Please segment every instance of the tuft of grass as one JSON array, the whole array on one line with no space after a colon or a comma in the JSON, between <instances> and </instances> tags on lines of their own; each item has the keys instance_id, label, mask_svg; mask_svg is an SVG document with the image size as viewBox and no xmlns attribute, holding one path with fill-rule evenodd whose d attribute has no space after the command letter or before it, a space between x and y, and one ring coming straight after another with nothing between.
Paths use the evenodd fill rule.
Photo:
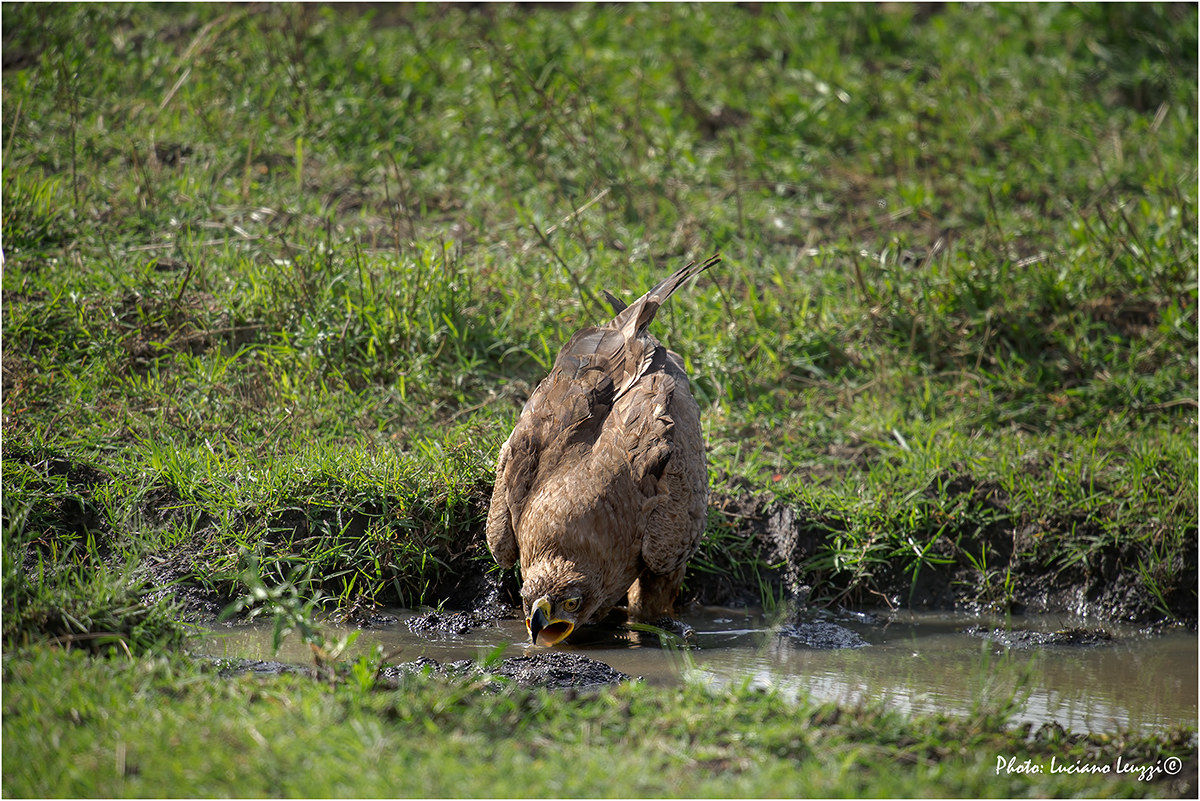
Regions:
<instances>
[{"instance_id":1,"label":"tuft of grass","mask_svg":"<svg viewBox=\"0 0 1200 801\"><path fill-rule=\"evenodd\" d=\"M32 643L49 643L67 648L78 648L97 653L121 653L130 656L181 648L187 637L187 628L179 620L179 609L169 598L145 599L152 588L129 562L120 568L109 567L101 560L97 543L90 537L68 543L63 553L55 553L56 543L35 537L28 527L30 510L11 506L6 498L4 508L2 569L3 635L6 650Z\"/></svg>"}]
</instances>

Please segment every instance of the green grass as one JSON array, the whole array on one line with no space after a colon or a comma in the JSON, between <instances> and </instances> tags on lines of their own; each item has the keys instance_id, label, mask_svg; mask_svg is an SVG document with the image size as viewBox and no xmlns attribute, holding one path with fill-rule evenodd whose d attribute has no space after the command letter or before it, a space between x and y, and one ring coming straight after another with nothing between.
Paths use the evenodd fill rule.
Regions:
<instances>
[{"instance_id":1,"label":"green grass","mask_svg":"<svg viewBox=\"0 0 1200 801\"><path fill-rule=\"evenodd\" d=\"M818 599L907 600L898 587L927 570L978 572L986 605L1010 606L1025 567L1093 576L1106 558L1139 577L1140 617L1194 609L1196 506L1196 212L1194 10L1186 7L830 7L574 9L415 7L376 9L66 6L13 5L3 11L16 64L4 77L4 476L16 510L84 502L122 554L193 544L203 555L193 574L233 594L240 550L307 562L335 600L418 604L478 530L492 458L523 400L573 329L603 317L599 288L634 296L688 256L720 250L726 261L664 310L657 332L686 358L703 411L717 491L770 491L828 532L802 568ZM716 516L697 569L729 573L772 594L771 554L750 546L736 522ZM103 471L102 483L52 482L29 452ZM989 541L1021 533L1019 547L989 558ZM969 487L994 488L990 505Z\"/></svg>"},{"instance_id":2,"label":"green grass","mask_svg":"<svg viewBox=\"0 0 1200 801\"><path fill-rule=\"evenodd\" d=\"M4 791L9 796L298 796L678 797L941 796L945 797L1156 796L1173 792L1162 776L1150 783L1135 776L1049 774L1051 756L1058 764L1157 764L1174 757L1195 759L1188 734L1077 736L1054 729L997 731L1003 705L962 718L935 716L909 718L874 706L849 710L747 689L711 693L695 685L666 690L634 684L580 697L516 688L491 693L475 678L452 682L412 676L395 688L366 690L354 682L319 682L300 676L219 678L213 669L177 659L101 660L40 648L4 657ZM1043 766L1040 777L995 771L998 755Z\"/></svg>"},{"instance_id":3,"label":"green grass","mask_svg":"<svg viewBox=\"0 0 1200 801\"><path fill-rule=\"evenodd\" d=\"M1197 13L1189 5L783 6L383 7L5 4L3 99L3 606L5 650L43 638L141 654L179 641L182 631L160 585L175 581L222 603L243 595L250 563L270 587L296 579L309 600L328 607L435 604L491 564L481 534L495 455L528 394L574 329L606 317L601 288L631 299L688 259L720 250L724 262L664 307L654 332L684 356L703 415L715 498L706 539L686 581L690 593L726 580L778 604L791 584L810 586L812 603L903 604L937 596L1014 611L1048 584L1088 588L1092 615L1195 620L1197 521ZM738 508L791 513L798 538L787 555L764 546ZM855 774L822 762L843 784L814 775L799 787L840 794ZM700 772L696 793L754 792L761 784L707 784ZM6 661L20 696L31 658ZM931 785L916 779L881 792L923 794Z\"/></svg>"}]
</instances>

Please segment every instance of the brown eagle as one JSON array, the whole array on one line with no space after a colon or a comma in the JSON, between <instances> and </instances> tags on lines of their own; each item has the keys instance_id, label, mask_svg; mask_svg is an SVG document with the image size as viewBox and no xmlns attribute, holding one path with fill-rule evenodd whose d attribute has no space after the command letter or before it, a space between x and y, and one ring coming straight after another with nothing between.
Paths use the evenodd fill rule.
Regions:
<instances>
[{"instance_id":1,"label":"brown eagle","mask_svg":"<svg viewBox=\"0 0 1200 801\"><path fill-rule=\"evenodd\" d=\"M700 265L694 261L664 280L627 308L609 294L616 316L605 325L580 329L561 350L549 375L534 390L499 455L487 527L487 542L496 561L507 568L520 559L523 607L531 642L548 647L562 641L578 626L598 619L627 596L630 619L652 620L669 615L688 560L699 544L706 518L707 470L697 404L679 356L662 345L647 329L661 304L686 281L721 260L716 254Z\"/></svg>"}]
</instances>

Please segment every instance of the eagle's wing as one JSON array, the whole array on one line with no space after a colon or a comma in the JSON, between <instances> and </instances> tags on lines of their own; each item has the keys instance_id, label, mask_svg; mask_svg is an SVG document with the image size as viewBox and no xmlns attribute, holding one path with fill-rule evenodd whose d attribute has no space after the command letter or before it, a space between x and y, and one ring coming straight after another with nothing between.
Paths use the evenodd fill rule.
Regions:
<instances>
[{"instance_id":1,"label":"eagle's wing","mask_svg":"<svg viewBox=\"0 0 1200 801\"><path fill-rule=\"evenodd\" d=\"M564 466L574 468L585 458L617 402L633 414L637 435L625 438L635 478L650 494L647 522L650 541L675 541L672 504L681 505L681 486L671 469L674 391L677 380L687 386L686 374L673 363L664 347L646 330L662 303L687 280L720 260L715 256L702 264L693 262L671 275L629 306L618 309L615 318L604 326L581 329L561 350L551 372L530 397L508 441L501 449L487 526L487 543L500 565L511 566L519 556L516 534L526 502L536 484ZM685 561L695 544L670 547L654 546L651 566ZM696 470L678 460L677 470L692 476ZM695 411L696 444L700 449L698 415ZM695 408L689 392L685 399ZM665 481L664 491L654 490Z\"/></svg>"},{"instance_id":2,"label":"eagle's wing","mask_svg":"<svg viewBox=\"0 0 1200 801\"><path fill-rule=\"evenodd\" d=\"M617 387L615 398L619 398L629 391L649 370L651 361L661 346L647 330L663 302L686 281L720 261L719 256L714 256L702 263L691 262L662 281L633 303L619 312L605 327L621 332L624 355L623 369L619 377L613 376Z\"/></svg>"},{"instance_id":3,"label":"eagle's wing","mask_svg":"<svg viewBox=\"0 0 1200 801\"><path fill-rule=\"evenodd\" d=\"M560 352L550 375L540 383L528 400L512 433L501 449L487 525L487 542L497 562L506 567L515 563L519 552L516 534L526 502L535 486L548 475L579 458L594 440L611 408L614 396L613 377L623 373L625 361L620 332L606 328L587 328L578 332Z\"/></svg>"},{"instance_id":4,"label":"eagle's wing","mask_svg":"<svg viewBox=\"0 0 1200 801\"><path fill-rule=\"evenodd\" d=\"M699 545L707 502L707 471L701 439L698 408L688 389L687 377L668 357L665 347L658 352L666 363L663 368L654 371L631 391L624 409L624 425L633 477L642 494L640 519L642 560L655 574L667 575L683 566Z\"/></svg>"},{"instance_id":5,"label":"eagle's wing","mask_svg":"<svg viewBox=\"0 0 1200 801\"><path fill-rule=\"evenodd\" d=\"M513 567L519 554L508 502L507 483L504 477L507 473L510 460L510 438L501 447L497 465L497 480L495 481L486 525L486 537L489 548L498 564L505 568Z\"/></svg>"}]
</instances>

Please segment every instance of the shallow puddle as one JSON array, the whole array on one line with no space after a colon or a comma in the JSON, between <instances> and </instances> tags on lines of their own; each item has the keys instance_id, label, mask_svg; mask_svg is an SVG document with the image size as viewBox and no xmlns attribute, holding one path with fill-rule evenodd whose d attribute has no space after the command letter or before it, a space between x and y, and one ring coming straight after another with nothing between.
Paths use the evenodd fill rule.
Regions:
<instances>
[{"instance_id":1,"label":"shallow puddle","mask_svg":"<svg viewBox=\"0 0 1200 801\"><path fill-rule=\"evenodd\" d=\"M870 645L859 649L822 650L805 647L780 637L762 612L705 607L682 618L696 630L688 652L665 648L637 633L620 630L593 634L591 640L564 647L654 684L678 683L684 674L719 686L744 682L776 688L786 695L806 692L816 699L851 703L876 698L902 710L968 713L980 700L1009 698L1015 691L1020 702L1015 720L1036 725L1054 720L1073 730L1108 731L1122 726L1149 730L1197 722L1197 636L1182 631L1150 636L1107 624L1114 641L1089 647L1049 646L1027 650L1011 649L965 632L974 626L1050 631L1087 624L1062 617L994 619L951 615L899 613L868 623L840 617L837 622L859 634ZM482 627L460 636L417 636L403 622L413 613L398 611L396 625L362 630L348 659L381 642L390 663L411 661L423 656L442 662L481 658L500 645L506 658L545 651L525 644L526 631L521 621L500 621L499 627ZM195 650L208 655L312 664L308 647L292 637L273 655L269 623L212 630ZM337 637L351 630L330 625L324 631Z\"/></svg>"}]
</instances>

